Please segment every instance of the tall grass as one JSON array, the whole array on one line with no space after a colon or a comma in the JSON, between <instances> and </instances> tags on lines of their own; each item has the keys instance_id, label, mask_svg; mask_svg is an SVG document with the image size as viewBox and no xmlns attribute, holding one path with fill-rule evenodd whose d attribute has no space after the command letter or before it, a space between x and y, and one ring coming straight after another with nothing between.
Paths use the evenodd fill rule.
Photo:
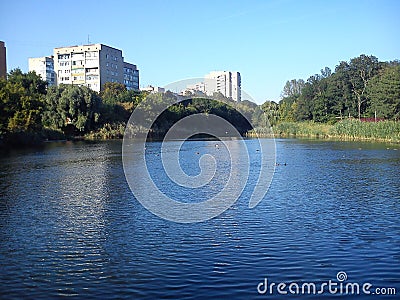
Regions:
<instances>
[{"instance_id":1,"label":"tall grass","mask_svg":"<svg viewBox=\"0 0 400 300\"><path fill-rule=\"evenodd\" d=\"M93 131L85 135L85 138L90 139L119 139L123 138L125 128L125 124L121 123L115 123L111 124L109 123L105 123L101 128L96 131Z\"/></svg>"},{"instance_id":2,"label":"tall grass","mask_svg":"<svg viewBox=\"0 0 400 300\"><path fill-rule=\"evenodd\" d=\"M400 122L391 121L369 122L361 122L355 119L339 121L333 125L320 123L308 122L283 122L275 125L272 129L275 136L290 137L290 136L299 137L324 138L334 138L344 140L365 140L386 141L400 143ZM248 136L272 136L270 129L266 128L256 128L256 129L248 133Z\"/></svg>"},{"instance_id":3,"label":"tall grass","mask_svg":"<svg viewBox=\"0 0 400 300\"><path fill-rule=\"evenodd\" d=\"M321 123L307 122L284 122L276 125L273 129L276 135L287 136L295 136L316 137L329 137L331 125Z\"/></svg>"},{"instance_id":4,"label":"tall grass","mask_svg":"<svg viewBox=\"0 0 400 300\"><path fill-rule=\"evenodd\" d=\"M394 142L400 142L400 122L391 121L369 122L361 122L358 120L345 120L335 124L331 129L331 135L339 137L345 139L363 139L378 140Z\"/></svg>"}]
</instances>

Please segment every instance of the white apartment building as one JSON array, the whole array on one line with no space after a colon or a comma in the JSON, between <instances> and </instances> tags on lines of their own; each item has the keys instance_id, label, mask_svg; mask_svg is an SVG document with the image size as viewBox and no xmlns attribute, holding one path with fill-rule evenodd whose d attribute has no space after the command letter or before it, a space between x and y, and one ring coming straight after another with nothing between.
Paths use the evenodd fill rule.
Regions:
<instances>
[{"instance_id":1,"label":"white apartment building","mask_svg":"<svg viewBox=\"0 0 400 300\"><path fill-rule=\"evenodd\" d=\"M165 88L149 85L149 86L142 88L141 87L141 91L146 91L152 93L165 93Z\"/></svg>"},{"instance_id":2,"label":"white apartment building","mask_svg":"<svg viewBox=\"0 0 400 300\"><path fill-rule=\"evenodd\" d=\"M241 100L241 77L239 72L223 71L213 71L206 75L205 76L205 89L207 94L211 95L215 92L220 92L226 97L231 98L235 101L240 102Z\"/></svg>"},{"instance_id":3,"label":"white apartment building","mask_svg":"<svg viewBox=\"0 0 400 300\"><path fill-rule=\"evenodd\" d=\"M105 82L118 82L126 85L127 89L139 89L139 71L136 65L125 62L121 50L101 44L85 45L55 48L53 52L54 56L54 69L57 80L57 85L62 84L67 84L84 85L94 90L100 92Z\"/></svg>"},{"instance_id":4,"label":"white apartment building","mask_svg":"<svg viewBox=\"0 0 400 300\"><path fill-rule=\"evenodd\" d=\"M186 90L182 93L184 96L186 91L187 91L193 94L196 94L196 92L201 92L205 94L207 94L206 91L206 86L204 82L198 82L198 83L187 85Z\"/></svg>"},{"instance_id":5,"label":"white apartment building","mask_svg":"<svg viewBox=\"0 0 400 300\"><path fill-rule=\"evenodd\" d=\"M187 85L186 89L182 91L181 95L185 95L185 92L188 91L194 93L198 91L202 92L211 97L216 91L222 93L225 97L230 98L235 101L240 102L241 100L241 77L239 72L223 71L213 71L204 76L204 81L189 85Z\"/></svg>"},{"instance_id":6,"label":"white apartment building","mask_svg":"<svg viewBox=\"0 0 400 300\"><path fill-rule=\"evenodd\" d=\"M54 70L54 64L53 57L51 56L44 56L46 57L30 58L29 59L29 71L34 71L43 79L41 80L47 81L48 85L51 86L56 84L56 76Z\"/></svg>"}]
</instances>

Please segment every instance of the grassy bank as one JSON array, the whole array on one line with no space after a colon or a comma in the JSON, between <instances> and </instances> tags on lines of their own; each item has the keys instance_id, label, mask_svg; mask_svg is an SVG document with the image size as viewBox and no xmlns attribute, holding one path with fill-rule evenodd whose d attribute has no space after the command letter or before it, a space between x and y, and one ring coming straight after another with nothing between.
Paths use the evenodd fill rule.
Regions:
<instances>
[{"instance_id":1,"label":"grassy bank","mask_svg":"<svg viewBox=\"0 0 400 300\"><path fill-rule=\"evenodd\" d=\"M371 122L361 122L358 120L343 120L332 125L312 122L282 122L273 127L274 136L289 137L299 137L322 138L333 138L343 140L360 140L383 141L387 142L400 143L400 122L391 121ZM259 136L271 136L271 132L266 129L262 128L255 130ZM254 136L255 132L250 132L247 136Z\"/></svg>"},{"instance_id":2,"label":"grassy bank","mask_svg":"<svg viewBox=\"0 0 400 300\"><path fill-rule=\"evenodd\" d=\"M95 131L93 131L85 135L84 138L89 139L99 139L103 140L108 139L122 139L124 135L125 128L125 124L123 123L117 123L109 124L111 123L107 123L102 126L102 127Z\"/></svg>"}]
</instances>

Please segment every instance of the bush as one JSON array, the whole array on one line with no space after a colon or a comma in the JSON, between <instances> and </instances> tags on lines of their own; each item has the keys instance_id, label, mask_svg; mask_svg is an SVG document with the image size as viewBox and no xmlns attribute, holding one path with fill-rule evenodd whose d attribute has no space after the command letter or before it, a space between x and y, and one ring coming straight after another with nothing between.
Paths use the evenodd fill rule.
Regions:
<instances>
[{"instance_id":1,"label":"bush","mask_svg":"<svg viewBox=\"0 0 400 300\"><path fill-rule=\"evenodd\" d=\"M85 135L86 138L93 139L119 139L123 138L125 129L125 124L123 123L117 123L109 124L111 123L106 123L99 129L95 131L90 132L89 134Z\"/></svg>"}]
</instances>

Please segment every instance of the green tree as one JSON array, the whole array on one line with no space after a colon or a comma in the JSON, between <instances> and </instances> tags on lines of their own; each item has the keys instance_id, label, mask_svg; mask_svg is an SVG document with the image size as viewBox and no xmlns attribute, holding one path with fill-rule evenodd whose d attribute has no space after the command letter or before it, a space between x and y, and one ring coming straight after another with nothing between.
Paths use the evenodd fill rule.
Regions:
<instances>
[{"instance_id":1,"label":"green tree","mask_svg":"<svg viewBox=\"0 0 400 300\"><path fill-rule=\"evenodd\" d=\"M9 74L7 80L1 78L0 85L0 133L29 132L39 131L42 127L41 120L41 113L43 109L43 102L46 91L46 82L33 72L26 73L22 73L20 69L14 69Z\"/></svg>"},{"instance_id":2,"label":"green tree","mask_svg":"<svg viewBox=\"0 0 400 300\"><path fill-rule=\"evenodd\" d=\"M286 82L286 83L281 94L282 99L283 98L290 97L298 97L301 93L301 92L305 85L305 83L303 79L297 79L299 80L293 79L291 80Z\"/></svg>"},{"instance_id":3,"label":"green tree","mask_svg":"<svg viewBox=\"0 0 400 300\"><path fill-rule=\"evenodd\" d=\"M53 87L49 88L46 98L46 110L43 115L43 121L45 125L51 128L65 130L68 125L72 125L73 126L82 133L87 132L95 128L95 126L99 119L101 100L97 93L84 86L65 85L61 85L58 87Z\"/></svg>"},{"instance_id":4,"label":"green tree","mask_svg":"<svg viewBox=\"0 0 400 300\"><path fill-rule=\"evenodd\" d=\"M261 105L261 109L265 115L265 118L267 118L269 122L270 125L273 126L277 124L279 120L279 106L276 102L267 100ZM266 121L266 120L265 120L261 122L265 127Z\"/></svg>"},{"instance_id":5,"label":"green tree","mask_svg":"<svg viewBox=\"0 0 400 300\"><path fill-rule=\"evenodd\" d=\"M351 59L349 65L348 72L349 70L349 80L351 84L353 92L357 102L358 116L359 120L361 118L361 114L364 108L363 105L366 101L365 93L368 83L373 76L377 74L379 70L381 65L376 57L372 56L367 56L363 54L356 58Z\"/></svg>"},{"instance_id":6,"label":"green tree","mask_svg":"<svg viewBox=\"0 0 400 300\"><path fill-rule=\"evenodd\" d=\"M386 68L378 75L374 77L370 80L369 84L366 89L366 94L370 100L369 114L380 118L393 119L398 120L400 116L400 65L396 66L390 66Z\"/></svg>"},{"instance_id":7,"label":"green tree","mask_svg":"<svg viewBox=\"0 0 400 300\"><path fill-rule=\"evenodd\" d=\"M114 82L107 82L103 85L103 89L100 93L100 97L102 98L103 103L110 104L115 104L119 102L121 102L119 98L122 96L122 97L126 94L127 90L125 85L120 83Z\"/></svg>"}]
</instances>

